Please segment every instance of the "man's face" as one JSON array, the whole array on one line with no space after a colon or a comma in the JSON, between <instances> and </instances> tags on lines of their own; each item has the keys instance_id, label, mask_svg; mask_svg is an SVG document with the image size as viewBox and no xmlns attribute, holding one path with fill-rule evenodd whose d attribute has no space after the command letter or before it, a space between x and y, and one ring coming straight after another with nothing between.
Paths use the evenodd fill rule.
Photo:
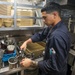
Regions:
<instances>
[{"instance_id":1,"label":"man's face","mask_svg":"<svg viewBox=\"0 0 75 75\"><path fill-rule=\"evenodd\" d=\"M46 12L42 12L42 18L44 23L48 26L53 25L54 21L54 15L52 13L48 14Z\"/></svg>"}]
</instances>

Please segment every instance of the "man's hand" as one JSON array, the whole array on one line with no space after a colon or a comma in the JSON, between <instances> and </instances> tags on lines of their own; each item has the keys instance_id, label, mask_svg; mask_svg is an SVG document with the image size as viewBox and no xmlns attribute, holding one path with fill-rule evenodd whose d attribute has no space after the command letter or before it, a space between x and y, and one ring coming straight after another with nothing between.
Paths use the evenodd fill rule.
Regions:
<instances>
[{"instance_id":1,"label":"man's hand","mask_svg":"<svg viewBox=\"0 0 75 75\"><path fill-rule=\"evenodd\" d=\"M32 60L28 58L24 58L26 59L22 59L22 61L20 63L23 67L28 68L31 66Z\"/></svg>"},{"instance_id":2,"label":"man's hand","mask_svg":"<svg viewBox=\"0 0 75 75\"><path fill-rule=\"evenodd\" d=\"M21 46L20 49L22 50L26 50L27 44L26 40Z\"/></svg>"},{"instance_id":3,"label":"man's hand","mask_svg":"<svg viewBox=\"0 0 75 75\"><path fill-rule=\"evenodd\" d=\"M27 46L28 43L32 43L32 39L30 38L24 42L21 46L20 49L22 50L26 50Z\"/></svg>"},{"instance_id":4,"label":"man's hand","mask_svg":"<svg viewBox=\"0 0 75 75\"><path fill-rule=\"evenodd\" d=\"M28 58L26 58L22 59L22 61L20 62L20 66L21 65L26 68L33 67L33 68L37 68L38 64L39 63Z\"/></svg>"}]
</instances>

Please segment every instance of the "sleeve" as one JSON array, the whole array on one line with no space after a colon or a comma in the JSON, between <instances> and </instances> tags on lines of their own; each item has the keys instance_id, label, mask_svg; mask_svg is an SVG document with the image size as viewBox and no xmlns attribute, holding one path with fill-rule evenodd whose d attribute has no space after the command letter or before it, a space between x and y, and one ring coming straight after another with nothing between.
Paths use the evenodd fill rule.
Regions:
<instances>
[{"instance_id":1,"label":"sleeve","mask_svg":"<svg viewBox=\"0 0 75 75\"><path fill-rule=\"evenodd\" d=\"M37 42L41 41L45 39L50 29L49 28L48 26L47 28L45 28L40 32L36 33L31 37L32 41L33 42Z\"/></svg>"},{"instance_id":2,"label":"sleeve","mask_svg":"<svg viewBox=\"0 0 75 75\"><path fill-rule=\"evenodd\" d=\"M59 72L62 68L66 62L65 63L66 57L66 53L65 49L66 47L65 43L61 37L58 37L54 36L56 37L51 37L51 39L49 41L49 59L38 62L39 69L46 73L47 73L51 72L49 73L54 72ZM54 53L50 54L50 49L52 48L56 51Z\"/></svg>"}]
</instances>

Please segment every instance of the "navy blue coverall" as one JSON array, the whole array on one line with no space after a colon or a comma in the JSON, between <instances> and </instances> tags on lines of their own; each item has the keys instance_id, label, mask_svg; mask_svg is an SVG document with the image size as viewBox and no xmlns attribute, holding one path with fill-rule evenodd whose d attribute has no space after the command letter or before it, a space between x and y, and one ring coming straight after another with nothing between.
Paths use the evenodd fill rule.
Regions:
<instances>
[{"instance_id":1,"label":"navy blue coverall","mask_svg":"<svg viewBox=\"0 0 75 75\"><path fill-rule=\"evenodd\" d=\"M48 27L44 28L43 31L40 32L35 34L31 37L32 41L35 42L41 41L45 39L46 39L46 45L44 59L43 61L38 62L39 71L40 75L66 75L67 69L67 59L70 48L70 36L67 28L65 24L61 21L60 22L53 27L54 28Z\"/></svg>"}]
</instances>

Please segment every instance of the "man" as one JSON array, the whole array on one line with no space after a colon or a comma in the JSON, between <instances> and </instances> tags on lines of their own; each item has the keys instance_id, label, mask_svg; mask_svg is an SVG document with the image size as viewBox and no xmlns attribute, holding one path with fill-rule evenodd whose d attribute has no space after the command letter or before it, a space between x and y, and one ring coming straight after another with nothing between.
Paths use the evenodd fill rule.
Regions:
<instances>
[{"instance_id":1,"label":"man","mask_svg":"<svg viewBox=\"0 0 75 75\"><path fill-rule=\"evenodd\" d=\"M25 50L27 46L28 43L41 41L45 39L46 39L46 44L45 51L44 60L39 62L33 61L30 59L26 58L22 60L20 64L25 67L27 68L33 64L36 64L34 65L38 66L39 71L40 75L66 75L67 69L67 59L70 48L70 38L68 30L66 26L62 21L60 16L61 12L61 8L59 4L52 2L47 3L44 7L43 7L41 11L43 20L44 22L48 27L44 28L41 32L35 34L30 38L24 42L20 48Z\"/></svg>"}]
</instances>

